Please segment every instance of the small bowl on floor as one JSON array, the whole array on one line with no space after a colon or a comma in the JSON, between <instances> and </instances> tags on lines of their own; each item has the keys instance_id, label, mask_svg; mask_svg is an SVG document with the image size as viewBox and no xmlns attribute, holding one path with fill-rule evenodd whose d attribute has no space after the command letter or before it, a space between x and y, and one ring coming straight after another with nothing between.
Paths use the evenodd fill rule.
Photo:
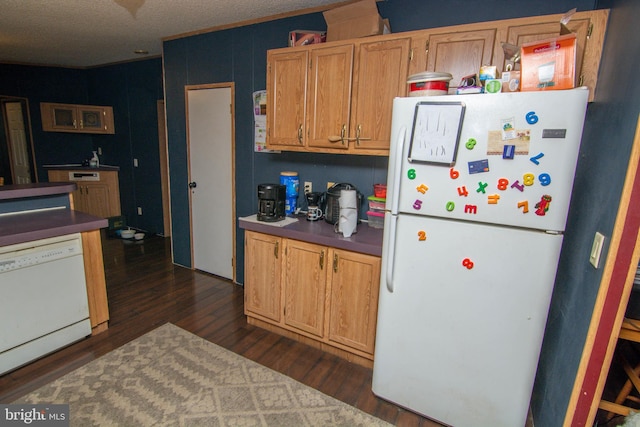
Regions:
<instances>
[{"instance_id":1,"label":"small bowl on floor","mask_svg":"<svg viewBox=\"0 0 640 427\"><path fill-rule=\"evenodd\" d=\"M128 229L126 230L122 230L121 233L121 237L124 239L129 239L133 238L136 233L135 230Z\"/></svg>"},{"instance_id":2,"label":"small bowl on floor","mask_svg":"<svg viewBox=\"0 0 640 427\"><path fill-rule=\"evenodd\" d=\"M142 233L138 232L140 233L135 233L133 237L134 237L135 240L141 240L145 237L145 233Z\"/></svg>"}]
</instances>

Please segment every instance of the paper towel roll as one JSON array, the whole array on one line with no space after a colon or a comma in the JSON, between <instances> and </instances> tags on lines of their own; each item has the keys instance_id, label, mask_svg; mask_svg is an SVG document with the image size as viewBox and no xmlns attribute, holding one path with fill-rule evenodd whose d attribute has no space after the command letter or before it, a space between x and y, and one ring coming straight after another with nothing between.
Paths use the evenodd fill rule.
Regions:
<instances>
[{"instance_id":1,"label":"paper towel roll","mask_svg":"<svg viewBox=\"0 0 640 427\"><path fill-rule=\"evenodd\" d=\"M356 231L357 223L357 194L356 190L341 190L339 199L340 215L338 223L338 231L342 233L345 237L349 237Z\"/></svg>"}]
</instances>

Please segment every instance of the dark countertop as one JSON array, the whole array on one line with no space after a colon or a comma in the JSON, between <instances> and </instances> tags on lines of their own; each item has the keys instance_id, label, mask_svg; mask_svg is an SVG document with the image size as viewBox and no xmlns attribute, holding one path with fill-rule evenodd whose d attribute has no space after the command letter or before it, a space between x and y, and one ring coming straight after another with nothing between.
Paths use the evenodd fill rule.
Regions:
<instances>
[{"instance_id":1,"label":"dark countertop","mask_svg":"<svg viewBox=\"0 0 640 427\"><path fill-rule=\"evenodd\" d=\"M24 184L0 186L0 200L7 200L54 195L61 194L66 194L75 191L76 187L76 183L62 182L57 182L55 183L40 183Z\"/></svg>"},{"instance_id":2,"label":"dark countertop","mask_svg":"<svg viewBox=\"0 0 640 427\"><path fill-rule=\"evenodd\" d=\"M117 166L105 165L101 165L97 167L85 166L80 165L82 164L63 164L59 165L45 165L41 166L45 169L58 170L71 170L94 171L119 171L120 168Z\"/></svg>"},{"instance_id":3,"label":"dark countertop","mask_svg":"<svg viewBox=\"0 0 640 427\"><path fill-rule=\"evenodd\" d=\"M67 209L66 208L54 209L26 212L0 216L0 246L4 246L74 233L89 231L103 228L108 226L108 220L80 212Z\"/></svg>"},{"instance_id":4,"label":"dark countertop","mask_svg":"<svg viewBox=\"0 0 640 427\"><path fill-rule=\"evenodd\" d=\"M69 205L61 206L57 205L44 207L36 202L51 196L65 196L72 192L76 189L76 184L68 182L57 182L53 183L40 183L0 186L0 203L4 206L9 206L15 209L0 214L0 246L4 246L63 235L100 229L108 226L108 220L68 209Z\"/></svg>"},{"instance_id":5,"label":"dark countertop","mask_svg":"<svg viewBox=\"0 0 640 427\"><path fill-rule=\"evenodd\" d=\"M244 229L278 236L332 247L381 257L382 249L383 230L370 227L365 223L358 224L356 233L347 238L334 231L334 226L323 220L315 221L307 221L305 217L298 217L288 225L280 226L277 222L273 223L257 221L254 216L239 218L239 226Z\"/></svg>"}]
</instances>

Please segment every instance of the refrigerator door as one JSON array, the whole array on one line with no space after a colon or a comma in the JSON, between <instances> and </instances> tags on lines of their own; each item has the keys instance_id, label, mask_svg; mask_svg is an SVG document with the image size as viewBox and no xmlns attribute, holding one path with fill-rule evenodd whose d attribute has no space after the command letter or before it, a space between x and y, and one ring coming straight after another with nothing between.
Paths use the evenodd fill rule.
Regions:
<instances>
[{"instance_id":1,"label":"refrigerator door","mask_svg":"<svg viewBox=\"0 0 640 427\"><path fill-rule=\"evenodd\" d=\"M396 218L387 212L383 251L383 259L373 377L373 391L376 395L431 418L458 427L511 427L525 424L562 241L561 235L401 214Z\"/></svg>"},{"instance_id":2,"label":"refrigerator door","mask_svg":"<svg viewBox=\"0 0 640 427\"><path fill-rule=\"evenodd\" d=\"M581 88L563 91L447 96L395 99L393 112L392 147L388 185L391 195L387 208L399 212L547 230L564 231L587 103L588 90ZM461 104L465 110L461 121L458 109Z\"/></svg>"}]
</instances>

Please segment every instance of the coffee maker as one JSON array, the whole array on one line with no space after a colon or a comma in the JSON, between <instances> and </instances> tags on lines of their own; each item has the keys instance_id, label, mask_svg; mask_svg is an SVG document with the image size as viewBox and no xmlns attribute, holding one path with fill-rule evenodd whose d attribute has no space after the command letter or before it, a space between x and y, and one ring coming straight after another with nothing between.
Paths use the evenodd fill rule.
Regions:
<instances>
[{"instance_id":1,"label":"coffee maker","mask_svg":"<svg viewBox=\"0 0 640 427\"><path fill-rule=\"evenodd\" d=\"M259 184L257 189L258 197L258 206L257 221L274 222L282 220L285 218L285 208L286 188L284 185L274 184Z\"/></svg>"},{"instance_id":2,"label":"coffee maker","mask_svg":"<svg viewBox=\"0 0 640 427\"><path fill-rule=\"evenodd\" d=\"M318 192L309 192L304 194L307 201L307 214L306 218L310 221L316 221L322 218L323 214L321 205L324 197L324 193Z\"/></svg>"}]
</instances>

